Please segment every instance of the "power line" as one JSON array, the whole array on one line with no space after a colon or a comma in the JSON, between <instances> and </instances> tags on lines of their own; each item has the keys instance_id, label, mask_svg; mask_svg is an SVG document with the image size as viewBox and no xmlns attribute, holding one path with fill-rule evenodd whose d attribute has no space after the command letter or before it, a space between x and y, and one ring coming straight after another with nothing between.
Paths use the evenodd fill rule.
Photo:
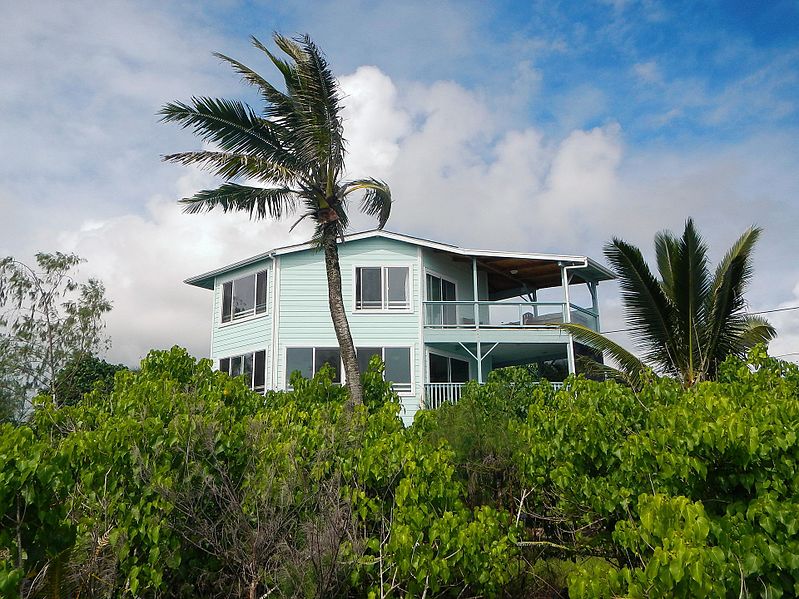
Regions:
<instances>
[{"instance_id":1,"label":"power line","mask_svg":"<svg viewBox=\"0 0 799 599\"><path fill-rule=\"evenodd\" d=\"M754 315L764 314L771 313L787 311L798 310L799 306L791 306L789 307L779 308L757 311L748 312L747 314ZM611 334L616 333L627 332L635 330L635 327L629 327L627 328L617 329L605 331L600 331L600 333L605 334Z\"/></svg>"}]
</instances>

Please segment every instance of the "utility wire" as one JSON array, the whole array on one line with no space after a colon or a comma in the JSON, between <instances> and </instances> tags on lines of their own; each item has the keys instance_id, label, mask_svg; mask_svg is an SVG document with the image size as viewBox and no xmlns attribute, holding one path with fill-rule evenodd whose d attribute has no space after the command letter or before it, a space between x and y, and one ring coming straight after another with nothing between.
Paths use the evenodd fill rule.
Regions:
<instances>
[{"instance_id":1,"label":"utility wire","mask_svg":"<svg viewBox=\"0 0 799 599\"><path fill-rule=\"evenodd\" d=\"M787 311L798 310L799 306L791 306L789 307L779 308L757 311L748 312L747 314L754 315L764 314L771 313ZM610 334L624 332L628 332L636 329L634 327L630 327L626 328L604 331L600 331L601 334Z\"/></svg>"}]
</instances>

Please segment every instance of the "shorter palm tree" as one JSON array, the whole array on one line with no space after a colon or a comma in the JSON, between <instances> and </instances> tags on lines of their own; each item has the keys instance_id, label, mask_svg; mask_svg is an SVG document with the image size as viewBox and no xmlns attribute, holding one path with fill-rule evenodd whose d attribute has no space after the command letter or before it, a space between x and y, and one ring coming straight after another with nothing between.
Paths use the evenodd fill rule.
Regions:
<instances>
[{"instance_id":1,"label":"shorter palm tree","mask_svg":"<svg viewBox=\"0 0 799 599\"><path fill-rule=\"evenodd\" d=\"M594 363L594 369L625 379L637 387L640 383L642 374L648 367L681 380L686 387L702 380L714 378L719 364L729 355L742 356L754 345L768 342L776 336L776 331L765 319L745 312L744 292L752 277L752 252L761 232L760 228L750 227L727 252L712 275L707 258L707 246L689 218L681 238L668 231L659 232L654 239L659 278L653 275L638 248L616 237L605 246L604 253L619 277L627 324L642 356L642 360L601 334L578 324L563 325L577 340L606 353L619 365L618 370Z\"/></svg>"}]
</instances>

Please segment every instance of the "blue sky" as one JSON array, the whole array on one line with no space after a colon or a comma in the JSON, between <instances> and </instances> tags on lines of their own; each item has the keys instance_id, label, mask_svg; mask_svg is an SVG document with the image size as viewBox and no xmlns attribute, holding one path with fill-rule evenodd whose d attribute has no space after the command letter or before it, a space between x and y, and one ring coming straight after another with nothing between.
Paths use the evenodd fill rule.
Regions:
<instances>
[{"instance_id":1,"label":"blue sky","mask_svg":"<svg viewBox=\"0 0 799 599\"><path fill-rule=\"evenodd\" d=\"M199 95L233 96L258 101L210 51L219 50L274 75L247 39L252 33L268 42L272 31L311 34L327 55L348 96L347 128L352 173L385 177L398 201L389 228L475 247L579 253L601 258L602 244L615 234L649 249L656 230L678 229L692 215L718 257L749 224L764 227L750 299L752 309L799 305L799 105L799 2L670 2L622 0L603 2L366 2L346 0L335 2L165 2L110 0L101 4L79 1L13 4L0 23L0 140L0 254L30 255L37 250L74 250L88 259L84 272L102 277L116 306L108 322L114 345L110 357L132 363L150 347L182 343L200 355L207 351L209 297L180 283L184 277L304 236L288 236L284 223L250 223L235 217L181 215L174 200L213 182L203 174L160 162L161 154L198 147L190 134L159 123L155 113L164 102ZM799 352L799 311L774 315L780 334L773 353ZM601 292L606 328L621 327L622 314L613 285Z\"/></svg>"}]
</instances>

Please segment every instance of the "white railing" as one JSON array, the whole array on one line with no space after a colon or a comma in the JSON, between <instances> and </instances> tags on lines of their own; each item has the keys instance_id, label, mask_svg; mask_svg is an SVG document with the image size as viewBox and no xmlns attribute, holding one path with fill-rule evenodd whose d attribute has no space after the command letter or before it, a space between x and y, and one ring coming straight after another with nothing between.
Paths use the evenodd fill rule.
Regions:
<instances>
[{"instance_id":1,"label":"white railing","mask_svg":"<svg viewBox=\"0 0 799 599\"><path fill-rule=\"evenodd\" d=\"M512 328L549 328L556 327L566 321L566 304L557 302L538 302L444 301L424 301L424 328L447 329ZM596 330L597 326L597 315L591 310L570 304L570 320Z\"/></svg>"},{"instance_id":2,"label":"white railing","mask_svg":"<svg viewBox=\"0 0 799 599\"><path fill-rule=\"evenodd\" d=\"M424 390L425 407L429 409L435 409L447 403L457 403L461 396L461 392L465 383L425 383Z\"/></svg>"},{"instance_id":3,"label":"white railing","mask_svg":"<svg viewBox=\"0 0 799 599\"><path fill-rule=\"evenodd\" d=\"M436 409L447 403L453 404L458 402L461 397L462 389L466 383L424 383L424 407L427 409ZM554 389L558 389L562 388L563 382L550 382Z\"/></svg>"}]
</instances>

